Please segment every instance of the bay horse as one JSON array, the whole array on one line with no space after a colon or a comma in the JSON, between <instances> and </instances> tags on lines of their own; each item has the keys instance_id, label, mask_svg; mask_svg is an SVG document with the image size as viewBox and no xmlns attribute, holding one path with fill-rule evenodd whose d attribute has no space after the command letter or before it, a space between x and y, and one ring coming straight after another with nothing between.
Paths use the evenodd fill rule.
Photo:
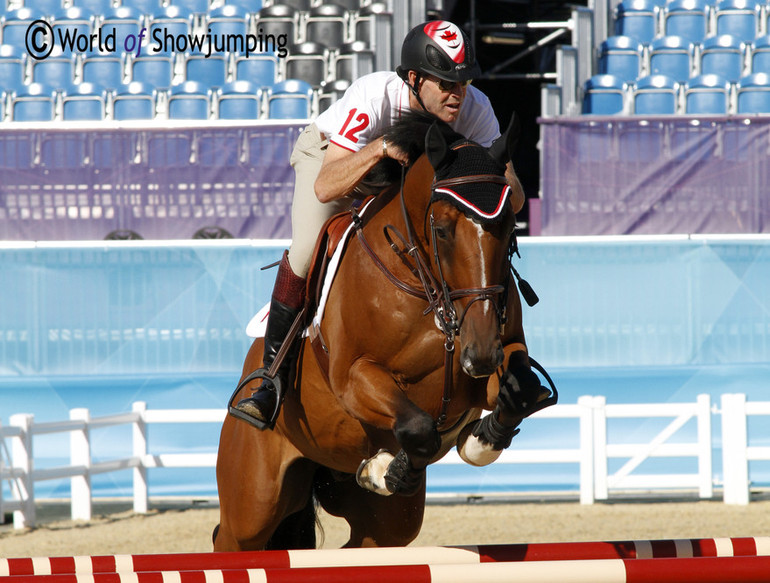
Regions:
<instances>
[{"instance_id":1,"label":"bay horse","mask_svg":"<svg viewBox=\"0 0 770 583\"><path fill-rule=\"evenodd\" d=\"M456 446L464 460L477 466L491 463L510 443L522 419L557 400L556 388L545 389L531 368L521 322L521 300L512 275L511 258L516 251L515 218L504 173L516 140L516 123L488 149L467 140L439 122L431 123L417 115L395 125L385 136L415 158L392 187L377 195L354 221L355 232L344 251L330 289L320 329L304 338L290 389L273 430L260 431L228 414L222 428L217 463L220 521L214 532L214 551L315 547L315 503L350 523L348 546L406 546L418 535L423 521L426 467ZM261 366L263 343L258 337L246 356L241 382L229 403L249 395L258 379L249 375ZM483 409L493 412L480 419Z\"/></svg>"}]
</instances>

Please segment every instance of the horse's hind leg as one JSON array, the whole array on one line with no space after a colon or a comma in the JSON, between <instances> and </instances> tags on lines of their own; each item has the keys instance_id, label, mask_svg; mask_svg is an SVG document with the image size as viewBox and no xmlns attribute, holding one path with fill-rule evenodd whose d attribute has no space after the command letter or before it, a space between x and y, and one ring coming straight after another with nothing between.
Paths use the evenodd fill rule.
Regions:
<instances>
[{"instance_id":1,"label":"horse's hind leg","mask_svg":"<svg viewBox=\"0 0 770 583\"><path fill-rule=\"evenodd\" d=\"M327 470L321 469L316 484L315 492L320 505L331 515L344 518L350 526L350 537L344 547L406 546L416 538L420 531L423 521L425 501L425 482L412 496L393 496L385 497L363 489L356 482L353 476L335 477Z\"/></svg>"},{"instance_id":2,"label":"horse's hind leg","mask_svg":"<svg viewBox=\"0 0 770 583\"><path fill-rule=\"evenodd\" d=\"M262 432L228 415L222 428L217 465L217 478L220 506L220 524L215 534L214 551L262 550L265 546L286 517L306 509L311 493L311 486L315 465L302 457L285 439L279 432Z\"/></svg>"}]
</instances>

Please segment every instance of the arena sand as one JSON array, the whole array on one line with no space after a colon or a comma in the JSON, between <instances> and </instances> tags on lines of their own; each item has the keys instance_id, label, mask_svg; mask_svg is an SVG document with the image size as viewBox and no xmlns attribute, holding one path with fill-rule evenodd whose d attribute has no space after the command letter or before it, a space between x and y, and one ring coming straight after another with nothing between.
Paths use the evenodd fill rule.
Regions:
<instances>
[{"instance_id":1,"label":"arena sand","mask_svg":"<svg viewBox=\"0 0 770 583\"><path fill-rule=\"evenodd\" d=\"M770 500L756 501L747 506L729 506L719 501L654 502L641 500L583 505L570 501L450 504L431 504L427 505L423 530L412 546L540 542L762 536L770 536ZM38 528L15 531L7 524L0 527L0 556L11 557L165 553L172 552L204 552L212 550L211 533L218 520L218 508L212 503L195 506L183 503L159 506L142 515L134 514L127 503L96 506L93 519L87 523L67 520L68 507L41 508ZM347 539L346 523L322 512L320 520L323 531L322 548L340 547Z\"/></svg>"}]
</instances>

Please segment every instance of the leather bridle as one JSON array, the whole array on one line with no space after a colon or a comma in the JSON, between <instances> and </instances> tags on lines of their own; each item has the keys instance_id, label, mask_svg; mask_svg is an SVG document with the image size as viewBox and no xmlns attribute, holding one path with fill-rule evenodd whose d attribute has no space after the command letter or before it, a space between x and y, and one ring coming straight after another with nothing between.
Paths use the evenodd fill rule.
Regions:
<instances>
[{"instance_id":1,"label":"leather bridle","mask_svg":"<svg viewBox=\"0 0 770 583\"><path fill-rule=\"evenodd\" d=\"M383 262L365 238L361 217L354 213L354 224L359 242L378 268L393 285L405 293L426 301L428 305L424 312L425 316L432 311L436 324L445 336L445 361L444 388L440 413L436 421L438 427L445 423L452 392L455 341L470 306L479 301L496 301L495 306L501 331L506 321L506 306L512 270L508 270L505 283L491 286L451 290L443 275L438 248L435 222L432 210L435 189L472 183L485 182L507 184L505 177L493 174L471 175L441 180L434 180L431 187L431 199L427 206L423 223L425 237L428 241L426 229L429 223L431 232L430 239L438 274L434 274L428 260L418 247L406 205L404 190L406 168L402 167L400 190L399 194L402 214L406 227L406 236L390 223L384 227L385 236L391 248L420 283L419 287L405 282L393 273ZM512 234L507 255L508 266L517 250L515 230ZM454 303L458 298L472 298L458 317Z\"/></svg>"}]
</instances>

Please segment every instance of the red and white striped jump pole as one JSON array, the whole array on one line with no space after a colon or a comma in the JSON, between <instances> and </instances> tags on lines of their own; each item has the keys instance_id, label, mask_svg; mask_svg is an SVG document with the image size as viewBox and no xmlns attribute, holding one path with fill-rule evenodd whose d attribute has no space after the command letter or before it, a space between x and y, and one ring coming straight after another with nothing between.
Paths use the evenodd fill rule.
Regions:
<instances>
[{"instance_id":1,"label":"red and white striped jump pole","mask_svg":"<svg viewBox=\"0 0 770 583\"><path fill-rule=\"evenodd\" d=\"M770 556L770 537L726 538L597 542L545 543L446 547L423 547L245 552L231 553L184 553L166 554L20 558L0 559L0 577L82 573L117 573L132 572L228 570L362 566L441 564L471 564L500 562L585 560L752 556Z\"/></svg>"},{"instance_id":2,"label":"red and white striped jump pole","mask_svg":"<svg viewBox=\"0 0 770 583\"><path fill-rule=\"evenodd\" d=\"M557 581L564 583L767 583L770 572L770 557L764 556L642 559L622 559L498 562L472 564L406 565L329 567L188 571L106 573L14 576L0 578L3 583L354 583L390 583L395 580L401 583L466 583L470 581L483 581L487 583L541 583Z\"/></svg>"}]
</instances>

